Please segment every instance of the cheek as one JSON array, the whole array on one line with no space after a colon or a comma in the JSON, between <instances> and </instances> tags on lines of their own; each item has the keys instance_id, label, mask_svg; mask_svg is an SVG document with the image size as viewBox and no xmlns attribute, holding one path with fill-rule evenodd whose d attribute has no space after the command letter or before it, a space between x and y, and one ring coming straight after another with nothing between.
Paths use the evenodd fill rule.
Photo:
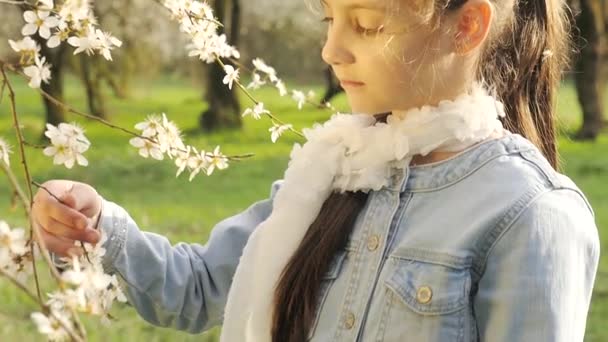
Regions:
<instances>
[{"instance_id":1,"label":"cheek","mask_svg":"<svg viewBox=\"0 0 608 342\"><path fill-rule=\"evenodd\" d=\"M387 46L387 50L383 56L379 56L378 61L379 68L386 77L387 83L392 85L393 88L399 88L416 86L425 88L429 85L431 81L437 77L436 71L440 62L438 48L433 42L433 38L427 35L422 35L419 37L408 36L399 40L395 39Z\"/></svg>"}]
</instances>

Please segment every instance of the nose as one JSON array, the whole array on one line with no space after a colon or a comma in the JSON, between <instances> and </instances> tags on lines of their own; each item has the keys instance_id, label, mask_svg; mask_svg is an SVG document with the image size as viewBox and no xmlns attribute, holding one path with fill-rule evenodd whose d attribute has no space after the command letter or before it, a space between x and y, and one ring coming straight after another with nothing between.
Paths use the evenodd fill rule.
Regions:
<instances>
[{"instance_id":1,"label":"nose","mask_svg":"<svg viewBox=\"0 0 608 342\"><path fill-rule=\"evenodd\" d=\"M327 39L322 50L322 59L328 64L332 66L346 64L351 64L355 62L355 57L348 47L348 37L339 34L339 32L335 28L330 26L328 30Z\"/></svg>"}]
</instances>

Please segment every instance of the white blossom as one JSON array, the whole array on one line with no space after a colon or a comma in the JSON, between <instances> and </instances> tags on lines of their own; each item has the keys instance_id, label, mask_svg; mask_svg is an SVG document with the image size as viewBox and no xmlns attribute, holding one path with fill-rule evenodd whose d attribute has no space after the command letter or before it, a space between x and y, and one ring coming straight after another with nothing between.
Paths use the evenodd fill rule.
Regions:
<instances>
[{"instance_id":1,"label":"white blossom","mask_svg":"<svg viewBox=\"0 0 608 342\"><path fill-rule=\"evenodd\" d=\"M3 221L0 221L0 249L5 250L13 254L18 256L26 253L28 249L27 248L26 243L27 241L24 230L20 228L11 229L7 223Z\"/></svg>"},{"instance_id":2,"label":"white blossom","mask_svg":"<svg viewBox=\"0 0 608 342\"><path fill-rule=\"evenodd\" d=\"M149 140L151 138L144 138L136 137L129 140L130 144L135 147L139 149L139 155L145 158L151 157L157 160L163 160L164 158L163 154L160 148L159 144L153 141Z\"/></svg>"},{"instance_id":3,"label":"white blossom","mask_svg":"<svg viewBox=\"0 0 608 342\"><path fill-rule=\"evenodd\" d=\"M291 124L280 125L275 123L269 130L271 133L271 139L273 143L275 143L284 131L288 130L292 128Z\"/></svg>"},{"instance_id":4,"label":"white blossom","mask_svg":"<svg viewBox=\"0 0 608 342\"><path fill-rule=\"evenodd\" d=\"M258 58L257 58L252 61L252 62L255 68L261 72L267 74L268 76L271 80L271 82L275 82L276 80L276 70L273 68L267 65L262 59Z\"/></svg>"},{"instance_id":5,"label":"white blossom","mask_svg":"<svg viewBox=\"0 0 608 342\"><path fill-rule=\"evenodd\" d=\"M261 76L257 73L253 73L253 78L251 82L247 85L247 89L259 89L262 85L266 84L266 82L262 80Z\"/></svg>"},{"instance_id":6,"label":"white blossom","mask_svg":"<svg viewBox=\"0 0 608 342\"><path fill-rule=\"evenodd\" d=\"M49 11L54 9L54 1L52 0L38 0L38 8L40 9L49 10Z\"/></svg>"},{"instance_id":7,"label":"white blossom","mask_svg":"<svg viewBox=\"0 0 608 342\"><path fill-rule=\"evenodd\" d=\"M220 170L228 168L228 158L220 152L220 147L217 145L213 152L205 155L207 162L206 173L209 177L213 172L215 168Z\"/></svg>"},{"instance_id":8,"label":"white blossom","mask_svg":"<svg viewBox=\"0 0 608 342\"><path fill-rule=\"evenodd\" d=\"M99 42L99 46L98 49L102 55L107 60L112 60L111 53L110 51L116 47L122 47L122 42L118 39L110 34L99 29L96 29L96 35Z\"/></svg>"},{"instance_id":9,"label":"white blossom","mask_svg":"<svg viewBox=\"0 0 608 342\"><path fill-rule=\"evenodd\" d=\"M9 43L12 49L23 56L31 56L32 60L40 51L40 47L31 37L27 36L21 40L17 41L9 40Z\"/></svg>"},{"instance_id":10,"label":"white blossom","mask_svg":"<svg viewBox=\"0 0 608 342\"><path fill-rule=\"evenodd\" d=\"M6 165L10 165L9 154L12 153L10 147L6 141L1 138L0 139L0 162L4 162Z\"/></svg>"},{"instance_id":11,"label":"white blossom","mask_svg":"<svg viewBox=\"0 0 608 342\"><path fill-rule=\"evenodd\" d=\"M71 32L67 22L63 18L59 18L59 22L53 35L48 39L47 43L47 47L52 48L59 46L61 42L66 41L69 37L70 32Z\"/></svg>"},{"instance_id":12,"label":"white blossom","mask_svg":"<svg viewBox=\"0 0 608 342\"><path fill-rule=\"evenodd\" d=\"M160 148L163 153L167 153L170 158L176 156L178 151L183 150L185 146L181 138L181 131L174 122L168 120L165 113L162 113L162 122L161 129L158 131L157 140L159 142Z\"/></svg>"},{"instance_id":13,"label":"white blossom","mask_svg":"<svg viewBox=\"0 0 608 342\"><path fill-rule=\"evenodd\" d=\"M246 109L242 115L244 117L248 115L251 115L254 119L259 120L263 114L270 114L270 112L264 108L264 104L262 102L258 102L253 109L249 108Z\"/></svg>"},{"instance_id":14,"label":"white blossom","mask_svg":"<svg viewBox=\"0 0 608 342\"><path fill-rule=\"evenodd\" d=\"M167 119L166 114L164 112L160 118L158 115L150 115L142 122L136 124L135 128L141 131L141 137L137 137L130 140L130 144L140 149L139 153L144 157L152 156L155 159L160 160L164 159L163 154L166 153L171 158L177 155L180 150L184 150L185 146L181 137L181 132L175 123Z\"/></svg>"},{"instance_id":15,"label":"white blossom","mask_svg":"<svg viewBox=\"0 0 608 342\"><path fill-rule=\"evenodd\" d=\"M59 12L59 16L67 21L73 22L71 23L75 25L75 30L80 30L85 27L80 26L81 23L96 24L96 20L92 13L90 0L65 0L62 4Z\"/></svg>"},{"instance_id":16,"label":"white blossom","mask_svg":"<svg viewBox=\"0 0 608 342\"><path fill-rule=\"evenodd\" d=\"M203 149L199 154L194 147L193 152L188 161L188 168L190 169L191 173L189 177L190 182L201 170L205 170L207 168L209 160L206 157L206 153Z\"/></svg>"},{"instance_id":17,"label":"white blossom","mask_svg":"<svg viewBox=\"0 0 608 342\"><path fill-rule=\"evenodd\" d=\"M73 54L75 55L84 52L88 55L92 55L95 51L101 47L101 44L95 31L91 26L88 31L86 35L69 37L67 41L70 45L76 48Z\"/></svg>"},{"instance_id":18,"label":"white blossom","mask_svg":"<svg viewBox=\"0 0 608 342\"><path fill-rule=\"evenodd\" d=\"M48 39L51 35L50 29L51 29L57 26L59 22L57 17L50 15L50 12L45 10L39 10L35 11L24 11L23 17L27 23L23 27L21 33L25 36L34 35L37 31L41 38Z\"/></svg>"},{"instance_id":19,"label":"white blossom","mask_svg":"<svg viewBox=\"0 0 608 342\"><path fill-rule=\"evenodd\" d=\"M35 65L28 66L23 69L24 74L30 78L28 85L32 88L36 89L39 88L42 82L48 83L51 77L50 69L50 65L46 63L45 57L36 56L35 61Z\"/></svg>"},{"instance_id":20,"label":"white blossom","mask_svg":"<svg viewBox=\"0 0 608 342\"><path fill-rule=\"evenodd\" d=\"M84 243L84 248L88 255L79 257L75 256L62 259L68 266L61 276L63 281L69 286L62 289L49 295L50 299L47 303L53 310L62 311L67 308L71 308L81 312L102 317L102 319L106 319L109 311L114 300L125 302L126 298L119 286L118 280L115 275L111 275L104 273L102 265L102 258L106 251L102 246L107 239L107 235L102 232L101 240L95 245Z\"/></svg>"},{"instance_id":21,"label":"white blossom","mask_svg":"<svg viewBox=\"0 0 608 342\"><path fill-rule=\"evenodd\" d=\"M287 94L287 90L284 84L281 80L279 80L275 83L275 87L279 90L279 95L282 96L286 95Z\"/></svg>"},{"instance_id":22,"label":"white blossom","mask_svg":"<svg viewBox=\"0 0 608 342\"><path fill-rule=\"evenodd\" d=\"M33 312L30 317L36 325L40 333L46 336L49 341L65 341L69 340L69 334L63 327L55 317L49 317L43 314L38 312ZM68 323L68 318L66 317L60 320L65 324Z\"/></svg>"},{"instance_id":23,"label":"white blossom","mask_svg":"<svg viewBox=\"0 0 608 342\"><path fill-rule=\"evenodd\" d=\"M25 282L27 278L32 272L31 260L25 232L22 228L17 228L11 229L7 223L3 221L0 221L0 270L21 282Z\"/></svg>"},{"instance_id":24,"label":"white blossom","mask_svg":"<svg viewBox=\"0 0 608 342\"><path fill-rule=\"evenodd\" d=\"M82 154L88 150L90 143L84 134L84 130L76 124L61 123L56 127L50 124L46 124L47 130L44 134L51 140L51 146L46 147L43 152L47 156L54 158L53 163L56 165L63 165L70 169L76 164L83 166L88 166L88 160Z\"/></svg>"},{"instance_id":25,"label":"white blossom","mask_svg":"<svg viewBox=\"0 0 608 342\"><path fill-rule=\"evenodd\" d=\"M143 132L140 134L144 137L155 137L162 128L162 118L156 115L150 115L142 122L135 124L135 128Z\"/></svg>"},{"instance_id":26,"label":"white blossom","mask_svg":"<svg viewBox=\"0 0 608 342\"><path fill-rule=\"evenodd\" d=\"M226 73L226 75L223 80L223 83L228 85L228 86L230 90L234 81L238 81L239 75L239 69L235 69L233 66L229 65L225 65L224 69Z\"/></svg>"},{"instance_id":27,"label":"white blossom","mask_svg":"<svg viewBox=\"0 0 608 342\"><path fill-rule=\"evenodd\" d=\"M186 146L185 151L179 151L177 152L177 156L175 160L175 164L178 168L176 175L177 178L184 170L185 170L188 165L188 162L191 157L192 147L190 146Z\"/></svg>"},{"instance_id":28,"label":"white blossom","mask_svg":"<svg viewBox=\"0 0 608 342\"><path fill-rule=\"evenodd\" d=\"M301 91L297 90L293 90L292 93L292 97L298 104L298 109L301 110L303 105L306 101L306 95Z\"/></svg>"}]
</instances>

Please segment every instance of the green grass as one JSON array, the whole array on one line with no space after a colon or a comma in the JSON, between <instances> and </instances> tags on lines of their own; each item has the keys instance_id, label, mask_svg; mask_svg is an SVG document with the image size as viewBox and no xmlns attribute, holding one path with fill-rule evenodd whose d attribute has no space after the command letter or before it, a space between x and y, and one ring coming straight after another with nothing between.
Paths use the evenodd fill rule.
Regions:
<instances>
[{"instance_id":1,"label":"green grass","mask_svg":"<svg viewBox=\"0 0 608 342\"><path fill-rule=\"evenodd\" d=\"M229 130L206 135L189 132L187 142L202 148L211 148L220 144L225 154L255 153L255 157L209 177L199 177L190 183L185 174L179 178L174 178L175 168L170 161L158 162L139 158L136 150L128 145L129 136L93 122L87 122L71 115L69 120L76 120L83 124L93 145L86 155L90 162L90 167L70 170L52 164L39 150L27 148L28 162L34 179L41 182L52 178L68 178L92 184L103 196L124 206L142 228L164 234L174 243L179 241L204 242L215 223L246 208L250 203L267 197L271 182L281 177L287 165L289 152L296 139L293 135L286 135L275 144L270 143L267 121L246 120L242 130ZM200 101L201 91L180 80L164 79L152 82L141 82L130 100L111 99L108 106L114 123L130 128L150 113L166 112L183 130L195 132L198 115L206 106ZM608 137L604 136L596 143L582 143L571 141L564 133L560 140L560 150L564 163L564 172L574 180L588 196L595 210L603 246L608 246L608 235L602 231L608 228L608 198L604 194L608 188L608 156L605 152L608 147ZM103 327L94 320L86 320L90 341L216 341L218 329L202 335L194 336L172 330L153 327L142 320L131 307L114 308L114 315L119 318L110 328ZM41 339L27 318L35 306L24 296L3 282L0 288L0 340L21 341L37 341ZM603 318L608 316L608 257L602 257L587 328L587 341L608 341L608 333L603 328ZM26 138L30 142L37 143L43 129L44 116L40 97L21 82L14 79L18 95L17 104ZM311 108L299 112L288 97L281 98L271 89L258 91L255 96L265 102L267 108L299 128L327 118L329 113ZM572 87L567 84L562 89L559 106L561 129L565 134L571 132L580 124L580 113ZM9 185L6 180L0 180L0 215L14 225L24 225L21 210L11 210ZM0 135L15 145L9 109L5 97L0 107ZM66 102L80 109L86 109L79 84L69 79ZM15 153L12 157L12 169L21 175L18 157ZM334 103L339 108L346 109L345 100L342 95ZM318 93L322 93L321 87L312 87ZM250 105L243 96L243 103Z\"/></svg>"}]
</instances>

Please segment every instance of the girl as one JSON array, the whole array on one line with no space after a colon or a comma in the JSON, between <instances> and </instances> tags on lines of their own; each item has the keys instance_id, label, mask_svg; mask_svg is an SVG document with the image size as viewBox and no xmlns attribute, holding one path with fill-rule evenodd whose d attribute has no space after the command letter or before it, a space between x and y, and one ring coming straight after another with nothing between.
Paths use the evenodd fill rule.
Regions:
<instances>
[{"instance_id":1,"label":"girl","mask_svg":"<svg viewBox=\"0 0 608 342\"><path fill-rule=\"evenodd\" d=\"M241 213L217 224L206 246L181 243L173 246L162 236L141 231L123 208L100 197L92 187L78 182L55 180L44 185L62 196L64 205L40 190L35 197L34 214L48 248L59 255L73 254L74 240L99 241L98 229L106 232L104 269L119 276L131 303L146 321L196 333L223 323L222 341L582 341L599 257L599 240L592 209L577 186L555 170L558 163L553 120L555 96L568 49L567 9L562 0L322 0L329 31L322 55L344 86L354 115L338 115L306 132L307 144L294 146L284 180L273 183L270 198L256 203Z\"/></svg>"}]
</instances>

